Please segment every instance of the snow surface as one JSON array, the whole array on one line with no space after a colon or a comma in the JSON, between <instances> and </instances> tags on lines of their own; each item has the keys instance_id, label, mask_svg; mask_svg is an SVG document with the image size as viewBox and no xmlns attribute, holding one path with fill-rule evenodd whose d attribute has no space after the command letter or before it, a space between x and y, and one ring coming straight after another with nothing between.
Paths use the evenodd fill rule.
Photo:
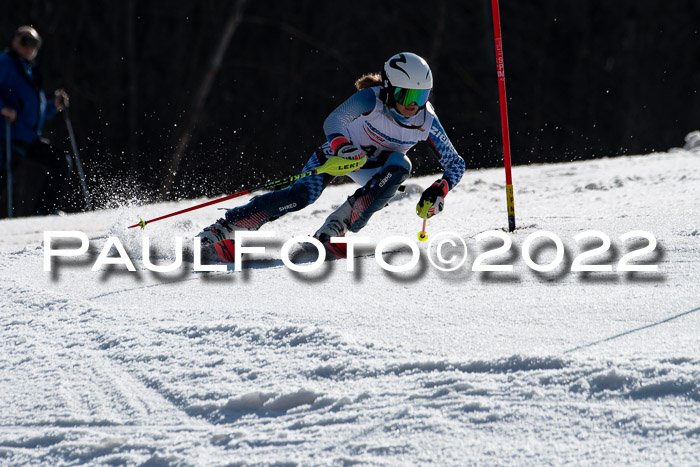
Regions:
<instances>
[{"instance_id":1,"label":"snow surface","mask_svg":"<svg viewBox=\"0 0 700 467\"><path fill-rule=\"evenodd\" d=\"M470 171L446 200L446 211L428 222L428 235L453 231L466 241L471 255L463 267L453 272L439 272L422 256L418 267L406 273L386 273L367 250L350 273L345 260L329 262L313 273L294 273L279 260L279 245L290 237L313 233L328 213L355 189L348 185L330 186L316 205L263 227L278 237L267 244L268 252L239 272L193 273L190 266L168 274L146 271L140 257L140 237L148 234L165 264L171 259L175 236L190 236L222 214L215 206L147 226L146 231L126 230L128 224L194 205L197 201L158 204L63 216L0 221L0 464L293 465L341 464L410 465L655 464L700 465L700 150L695 146L657 154L513 168L517 222L511 252L492 259L515 267L512 273L480 273L470 271L476 254L501 245L473 239L478 233L506 226L503 170ZM600 244L578 245L573 236L593 228L610 236L613 248L596 261L615 265L622 255L639 245L618 238L630 230L649 230L659 242L655 251L636 261L659 265L658 273L570 272L573 257ZM410 179L407 193L378 215L361 231L375 243L394 234L415 240L421 223L413 212L420 188L429 185L435 177ZM524 238L540 229L558 234L567 248L563 266L550 273L535 273L520 258ZM82 230L92 238L93 255L55 260L52 272L43 272L43 234L47 230ZM130 253L138 271L133 274L120 265L90 271L107 235L117 236ZM539 246L533 254L542 265L555 256L553 248ZM409 253L400 250L388 261L405 265Z\"/></svg>"}]
</instances>

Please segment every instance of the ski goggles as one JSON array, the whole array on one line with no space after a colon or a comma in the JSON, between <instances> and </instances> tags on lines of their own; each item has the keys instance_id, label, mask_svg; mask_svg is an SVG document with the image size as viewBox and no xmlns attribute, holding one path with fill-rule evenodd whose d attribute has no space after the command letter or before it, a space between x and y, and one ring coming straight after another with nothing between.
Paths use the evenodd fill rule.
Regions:
<instances>
[{"instance_id":1,"label":"ski goggles","mask_svg":"<svg viewBox=\"0 0 700 467\"><path fill-rule=\"evenodd\" d=\"M394 89L393 95L395 102L404 106L407 106L415 102L420 107L424 107L428 101L432 89L416 89L398 88L398 87Z\"/></svg>"}]
</instances>

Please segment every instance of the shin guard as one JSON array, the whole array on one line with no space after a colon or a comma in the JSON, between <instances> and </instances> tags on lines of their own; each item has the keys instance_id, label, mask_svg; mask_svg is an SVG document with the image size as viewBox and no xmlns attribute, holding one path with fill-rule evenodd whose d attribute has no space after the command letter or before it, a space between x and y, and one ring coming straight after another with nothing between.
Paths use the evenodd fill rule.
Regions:
<instances>
[{"instance_id":1,"label":"shin guard","mask_svg":"<svg viewBox=\"0 0 700 467\"><path fill-rule=\"evenodd\" d=\"M410 171L407 167L395 165L391 165L386 167L370 179L368 183L356 191L354 195L351 197L352 211L349 224L349 230L353 232L357 232L363 228L369 220L373 214L383 208L394 196L402 182L408 178Z\"/></svg>"}]
</instances>

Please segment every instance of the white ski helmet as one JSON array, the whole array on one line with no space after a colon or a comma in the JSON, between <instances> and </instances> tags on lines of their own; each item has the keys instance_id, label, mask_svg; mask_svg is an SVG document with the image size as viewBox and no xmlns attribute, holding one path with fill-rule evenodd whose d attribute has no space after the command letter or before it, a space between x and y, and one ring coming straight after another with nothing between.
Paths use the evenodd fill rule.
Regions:
<instances>
[{"instance_id":1,"label":"white ski helmet","mask_svg":"<svg viewBox=\"0 0 700 467\"><path fill-rule=\"evenodd\" d=\"M383 85L387 92L387 103L392 106L396 103L408 105L415 101L421 109L426 105L433 85L432 73L429 66L425 60L416 54L408 52L404 52L395 55L385 62L382 74Z\"/></svg>"}]
</instances>

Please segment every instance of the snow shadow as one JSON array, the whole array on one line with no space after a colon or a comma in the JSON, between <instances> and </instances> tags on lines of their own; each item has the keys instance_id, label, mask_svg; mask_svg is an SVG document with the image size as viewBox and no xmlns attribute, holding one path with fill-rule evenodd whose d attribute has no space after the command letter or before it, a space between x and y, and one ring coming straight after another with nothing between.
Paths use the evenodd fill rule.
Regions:
<instances>
[{"instance_id":1,"label":"snow shadow","mask_svg":"<svg viewBox=\"0 0 700 467\"><path fill-rule=\"evenodd\" d=\"M261 418L274 418L283 416L292 411L313 411L338 412L345 406L353 402L347 397L328 397L307 389L302 388L295 391L284 393L253 391L231 398L224 405L212 404L188 407L187 411L190 416L200 416L215 424L232 424L244 417L252 415ZM353 418L342 418L332 417L324 422L309 423L308 426L352 422ZM290 427L296 430L305 426L298 425Z\"/></svg>"},{"instance_id":2,"label":"snow shadow","mask_svg":"<svg viewBox=\"0 0 700 467\"><path fill-rule=\"evenodd\" d=\"M663 320L627 331L610 337L572 348L564 352L565 354L588 348L604 343L612 341L625 336L661 325L680 318L700 311L700 306L691 310L675 315Z\"/></svg>"}]
</instances>

